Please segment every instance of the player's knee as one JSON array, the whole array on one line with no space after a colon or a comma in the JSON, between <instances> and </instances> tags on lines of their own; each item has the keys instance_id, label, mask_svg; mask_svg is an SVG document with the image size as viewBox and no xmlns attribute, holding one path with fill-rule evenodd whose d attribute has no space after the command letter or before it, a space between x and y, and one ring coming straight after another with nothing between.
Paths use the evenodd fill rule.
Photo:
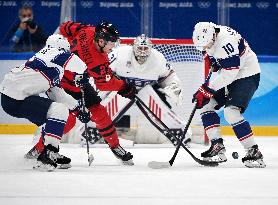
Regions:
<instances>
[{"instance_id":1,"label":"player's knee","mask_svg":"<svg viewBox=\"0 0 278 205\"><path fill-rule=\"evenodd\" d=\"M92 114L93 119L94 118L97 118L102 117L108 115L106 109L103 105L99 104L96 105L92 106L91 105L90 109L89 109Z\"/></svg>"},{"instance_id":2,"label":"player's knee","mask_svg":"<svg viewBox=\"0 0 278 205\"><path fill-rule=\"evenodd\" d=\"M203 107L201 112L204 113L210 111L215 111L215 108L214 108L217 104L217 102L213 99L211 99L208 104L207 104Z\"/></svg>"},{"instance_id":3,"label":"player's knee","mask_svg":"<svg viewBox=\"0 0 278 205\"><path fill-rule=\"evenodd\" d=\"M233 124L238 122L242 120L243 119L244 119L240 112L240 108L239 108L235 106L228 106L230 107L225 107L224 110L224 115L225 119L229 124Z\"/></svg>"},{"instance_id":4,"label":"player's knee","mask_svg":"<svg viewBox=\"0 0 278 205\"><path fill-rule=\"evenodd\" d=\"M51 118L58 119L66 121L69 115L69 111L67 107L63 104L61 103L53 102L50 106L47 113L47 118Z\"/></svg>"}]
</instances>

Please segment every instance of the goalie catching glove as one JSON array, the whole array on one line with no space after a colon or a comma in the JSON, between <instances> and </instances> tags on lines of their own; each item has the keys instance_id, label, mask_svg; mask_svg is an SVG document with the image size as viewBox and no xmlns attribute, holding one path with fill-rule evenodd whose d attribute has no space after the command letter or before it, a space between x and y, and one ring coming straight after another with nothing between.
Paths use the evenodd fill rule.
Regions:
<instances>
[{"instance_id":1,"label":"goalie catching glove","mask_svg":"<svg viewBox=\"0 0 278 205\"><path fill-rule=\"evenodd\" d=\"M197 109L201 109L202 108L207 104L209 103L210 99L211 98L212 98L216 91L208 87L207 84L202 84L202 85L198 90L193 96L192 102L193 104L196 100L197 102Z\"/></svg>"},{"instance_id":2,"label":"goalie catching glove","mask_svg":"<svg viewBox=\"0 0 278 205\"><path fill-rule=\"evenodd\" d=\"M182 95L182 91L180 86L179 84L174 82L175 83L172 83L164 88L157 89L161 92L165 94L173 100L176 104L181 105L182 103L182 99L183 99Z\"/></svg>"}]
</instances>

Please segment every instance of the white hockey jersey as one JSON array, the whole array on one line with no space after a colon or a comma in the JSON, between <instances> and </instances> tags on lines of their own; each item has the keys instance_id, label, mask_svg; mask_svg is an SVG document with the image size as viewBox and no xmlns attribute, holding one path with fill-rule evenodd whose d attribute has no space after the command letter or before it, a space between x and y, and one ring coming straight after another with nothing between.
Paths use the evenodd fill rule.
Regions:
<instances>
[{"instance_id":1,"label":"white hockey jersey","mask_svg":"<svg viewBox=\"0 0 278 205\"><path fill-rule=\"evenodd\" d=\"M215 90L218 90L230 84L235 80L251 76L260 73L260 69L257 58L256 54L252 51L247 42L243 39L239 33L229 27L223 26L217 26L220 30L212 47L206 50L211 62L216 62L221 69L218 71L219 75L209 83L209 87Z\"/></svg>"},{"instance_id":2,"label":"white hockey jersey","mask_svg":"<svg viewBox=\"0 0 278 205\"><path fill-rule=\"evenodd\" d=\"M64 69L72 71L81 74L86 70L86 66L84 62L76 55L66 51L62 49L59 50L55 48L43 48L25 63L20 66L13 69L7 74L4 77L4 79L0 85L0 92L14 99L19 100L24 100L27 96L38 95L47 92L49 98L54 101L63 103L67 105L71 109L75 107L77 102L60 87L60 81L63 76Z\"/></svg>"},{"instance_id":3,"label":"white hockey jersey","mask_svg":"<svg viewBox=\"0 0 278 205\"><path fill-rule=\"evenodd\" d=\"M155 82L158 82L163 89L168 84L168 80L174 78L179 81L175 73L171 68L170 64L168 63L163 55L155 49L152 48L151 53L147 60L144 64L140 65L136 60L134 55L132 46L120 46L112 51L109 55L110 66L113 71L122 79L128 82L134 83L137 88L141 88L148 84Z\"/></svg>"}]
</instances>

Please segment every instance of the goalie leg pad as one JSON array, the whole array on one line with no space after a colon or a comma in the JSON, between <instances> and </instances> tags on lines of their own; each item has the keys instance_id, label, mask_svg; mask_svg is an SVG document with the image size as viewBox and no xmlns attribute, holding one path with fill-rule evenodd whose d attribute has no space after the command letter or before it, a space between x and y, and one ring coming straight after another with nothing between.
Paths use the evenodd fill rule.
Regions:
<instances>
[{"instance_id":1,"label":"goalie leg pad","mask_svg":"<svg viewBox=\"0 0 278 205\"><path fill-rule=\"evenodd\" d=\"M96 128L97 128L104 139L109 145L112 148L114 148L118 146L119 144L119 139L117 134L116 129L104 106L103 106L100 104L90 107L89 109L92 114L91 117L92 121L96 123Z\"/></svg>"}]
</instances>

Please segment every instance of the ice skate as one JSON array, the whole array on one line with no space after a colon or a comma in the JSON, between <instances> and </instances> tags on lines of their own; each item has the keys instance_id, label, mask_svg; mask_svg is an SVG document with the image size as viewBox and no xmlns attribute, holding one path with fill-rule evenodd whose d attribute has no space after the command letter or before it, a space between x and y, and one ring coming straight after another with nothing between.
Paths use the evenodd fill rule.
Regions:
<instances>
[{"instance_id":1,"label":"ice skate","mask_svg":"<svg viewBox=\"0 0 278 205\"><path fill-rule=\"evenodd\" d=\"M59 169L67 169L72 167L70 163L71 163L71 159L65 156L60 154L59 151L59 147L57 148L54 147L54 151L53 156L54 162L57 163Z\"/></svg>"},{"instance_id":2,"label":"ice skate","mask_svg":"<svg viewBox=\"0 0 278 205\"><path fill-rule=\"evenodd\" d=\"M54 171L57 166L57 165L54 160L53 155L54 155L54 151L52 150L58 149L51 145L47 145L43 151L38 157L37 160L37 164L32 168L34 169L42 171Z\"/></svg>"},{"instance_id":3,"label":"ice skate","mask_svg":"<svg viewBox=\"0 0 278 205\"><path fill-rule=\"evenodd\" d=\"M40 154L40 152L36 149L35 145L32 149L27 152L24 156L25 159L29 160L33 160L37 159Z\"/></svg>"},{"instance_id":4,"label":"ice skate","mask_svg":"<svg viewBox=\"0 0 278 205\"><path fill-rule=\"evenodd\" d=\"M128 152L123 148L119 145L118 146L114 148L110 148L113 153L116 157L122 161L123 165L126 165L130 166L134 165L133 159L132 161L133 155L129 152Z\"/></svg>"},{"instance_id":5,"label":"ice skate","mask_svg":"<svg viewBox=\"0 0 278 205\"><path fill-rule=\"evenodd\" d=\"M218 139L214 140L211 141L211 147L206 151L202 153L201 154L201 158L202 156L204 160L210 161L214 161L220 163L228 161L225 155L226 150L224 145L223 144L223 139L221 138Z\"/></svg>"},{"instance_id":6,"label":"ice skate","mask_svg":"<svg viewBox=\"0 0 278 205\"><path fill-rule=\"evenodd\" d=\"M258 145L253 145L252 147L247 149L246 151L247 151L246 155L243 159L242 157L242 161L246 167L251 168L265 168L266 166L266 165L263 160L263 156L259 150L258 147Z\"/></svg>"}]
</instances>

